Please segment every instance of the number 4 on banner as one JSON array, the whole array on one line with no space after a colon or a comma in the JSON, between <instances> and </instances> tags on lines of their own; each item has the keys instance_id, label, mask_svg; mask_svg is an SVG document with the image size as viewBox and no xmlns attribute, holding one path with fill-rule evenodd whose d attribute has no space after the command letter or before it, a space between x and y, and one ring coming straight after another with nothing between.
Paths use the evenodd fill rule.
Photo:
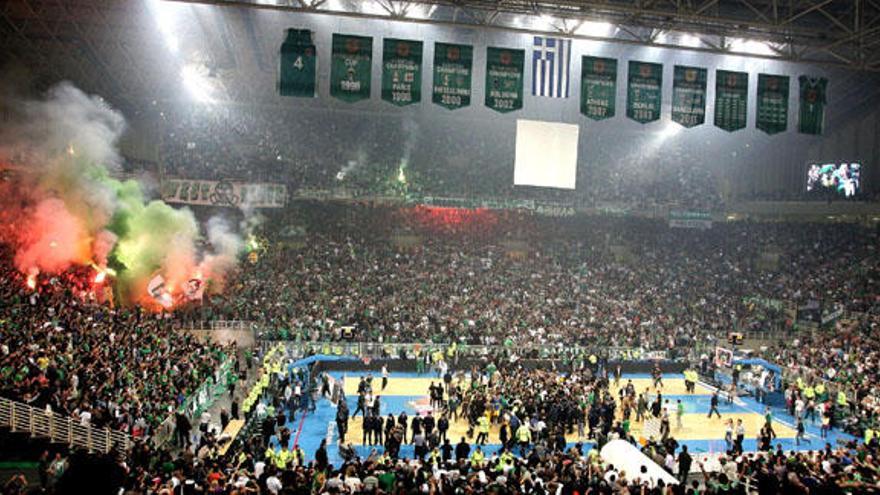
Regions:
<instances>
[{"instance_id":1,"label":"number 4 on banner","mask_svg":"<svg viewBox=\"0 0 880 495\"><path fill-rule=\"evenodd\" d=\"M305 97L314 97L316 84L316 67L317 61L316 48L312 40L312 34L310 30L294 29L288 29L285 41L281 46L280 59L279 93L284 96Z\"/></svg>"}]
</instances>

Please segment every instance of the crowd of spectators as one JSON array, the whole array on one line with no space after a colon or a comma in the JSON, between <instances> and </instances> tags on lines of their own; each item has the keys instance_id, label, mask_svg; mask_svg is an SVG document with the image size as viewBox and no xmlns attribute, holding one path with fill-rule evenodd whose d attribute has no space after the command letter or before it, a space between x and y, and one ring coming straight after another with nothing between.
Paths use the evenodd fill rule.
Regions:
<instances>
[{"instance_id":1,"label":"crowd of spectators","mask_svg":"<svg viewBox=\"0 0 880 495\"><path fill-rule=\"evenodd\" d=\"M457 342L461 344L503 344L515 349L536 345L566 348L632 347L676 355L731 329L783 331L786 337L757 352L777 363L805 374L807 381L825 379L854 389L853 412L871 425L877 414L878 307L877 232L855 225L732 223L705 230L674 229L657 220L607 217L548 218L527 213L390 207L367 204L343 206L317 203L270 215L259 236L262 245L254 262L245 261L228 281L226 291L164 318L133 308L112 308L89 301L87 277L73 269L56 277L39 276L36 290L28 289L24 276L13 268L11 247L2 245L0 292L0 394L75 418L83 424L113 427L145 438L224 360L229 350L172 331L181 319L235 319L252 321L284 338L320 341L349 339L376 342ZM108 461L132 493L245 493L421 492L434 493L551 493L683 493L681 488L655 486L641 489L638 473L621 473L584 451L566 449L555 435L584 423L601 435L628 438L619 401L591 376L561 388L555 372L501 373L481 395L483 403L515 403L525 417L540 417L546 427L541 446L518 458L487 452L484 459L399 460L376 456L331 467L317 452L311 464L268 466L260 445L245 446L242 457L220 457L209 434L179 456L140 442L132 453ZM699 493L741 493L747 477L761 486L761 493L785 493L830 487L860 489L876 481L876 443L856 448L826 448L813 454L771 453L730 457L721 473L711 474ZM783 301L788 308L813 300L862 314L858 319L837 325L836 332L798 333L791 314L756 310L754 299ZM462 408L481 400L462 396ZM278 228L299 221L301 229Z\"/></svg>"},{"instance_id":2,"label":"crowd of spectators","mask_svg":"<svg viewBox=\"0 0 880 495\"><path fill-rule=\"evenodd\" d=\"M167 107L161 113L160 161L167 175L196 179L229 179L283 182L292 190L342 188L358 194L386 196L390 194L551 200L573 204L615 203L635 207L670 206L692 209L717 209L721 199L720 175L702 159L686 156L685 147L667 144L661 157L655 133L641 132L625 136L631 149L640 150L630 157L613 144L581 151L584 165L577 168L577 191L513 186L515 132L508 124L485 125L448 118L426 120L390 114L341 109L287 108L253 108L241 105L190 105ZM602 139L620 139L612 134ZM400 180L401 167L406 180Z\"/></svg>"},{"instance_id":3,"label":"crowd of spectators","mask_svg":"<svg viewBox=\"0 0 880 495\"><path fill-rule=\"evenodd\" d=\"M562 378L554 371L521 369L507 363L489 363L469 375L478 385L463 384L458 377L444 384L450 405L436 406L444 414L460 414L472 421L475 431L466 438L441 440L424 417L410 427L406 419L390 418L390 435L417 446L415 455L397 455L396 449L374 449L364 456L340 442L342 461L332 462L324 442L313 452L304 453L296 444L277 452L259 433L243 440L241 447L221 456L214 436L206 435L194 446L176 455L140 442L131 452L100 458L79 454L45 463L49 487L64 491L88 488L99 494L122 485L124 493L210 493L214 494L369 493L375 494L440 493L554 494L560 493L609 494L707 494L872 493L878 489L878 439L865 443L852 442L844 446L819 445L811 452L785 452L780 445L758 453L728 452L709 464L678 445L673 430L641 443L641 451L679 480L679 485L658 481L646 471L630 472L601 460L596 446L566 442L564 435L578 430L578 436L601 444L618 438L635 443L629 426L664 408L636 404L637 391L605 370L587 367ZM489 422L500 424L497 446L484 446L479 434ZM13 478L7 485L6 493L22 493L23 480ZM286 386L284 378L267 389L268 395L279 397ZM268 434L283 436L283 427L279 425ZM68 475L55 477L58 468ZM253 415L272 415L258 410Z\"/></svg>"},{"instance_id":4,"label":"crowd of spectators","mask_svg":"<svg viewBox=\"0 0 880 495\"><path fill-rule=\"evenodd\" d=\"M139 438L148 437L231 354L229 348L201 342L191 335L173 331L173 321L136 308L112 308L89 300L91 269L71 269L59 275L37 277L33 290L27 286L25 277L13 267L11 246L0 244L0 395L58 414L75 418L81 425L118 429Z\"/></svg>"},{"instance_id":5,"label":"crowd of spectators","mask_svg":"<svg viewBox=\"0 0 880 495\"><path fill-rule=\"evenodd\" d=\"M551 219L524 214L482 211L465 214L449 209L403 209L362 206L335 209L321 204L320 211L307 209L301 218L313 218L305 233L288 240L271 234L258 262L244 266L226 293L180 317L196 319L234 319L254 321L273 338L298 340L481 344L510 346L522 354L536 346L573 350L572 344L594 349L623 347L681 357L696 347L711 354L717 339L733 330L762 332L777 336L755 352L813 384L826 379L845 390L854 413L863 425L871 423L878 413L876 364L880 351L876 339L878 303L876 233L860 226L844 225L735 223L703 231L669 228L664 222L626 218ZM820 300L828 313L840 307L866 315L821 333L797 332L797 306ZM416 246L401 246L401 239L418 238ZM760 301L779 303L786 310L764 307Z\"/></svg>"},{"instance_id":6,"label":"crowd of spectators","mask_svg":"<svg viewBox=\"0 0 880 495\"><path fill-rule=\"evenodd\" d=\"M554 219L535 215L487 211L465 216L448 209L395 208L365 205L339 208L323 205L306 208L301 218L312 218L304 234L285 240L270 228L267 247L256 264L246 264L230 282L230 290L195 311L193 318L250 320L304 339L329 340L341 338L340 327L354 325L354 339L400 342L447 341L488 344L512 339L514 343L582 344L663 349L695 341L708 332L794 328L794 319L780 310L769 315L747 301L751 298L780 301L789 307L818 299L830 310L838 304L857 312L877 311L876 232L858 226L803 224L720 224L709 230L670 229L665 222L632 218L582 217ZM417 246L401 246L400 239L417 237ZM776 266L763 265L769 258Z\"/></svg>"}]
</instances>

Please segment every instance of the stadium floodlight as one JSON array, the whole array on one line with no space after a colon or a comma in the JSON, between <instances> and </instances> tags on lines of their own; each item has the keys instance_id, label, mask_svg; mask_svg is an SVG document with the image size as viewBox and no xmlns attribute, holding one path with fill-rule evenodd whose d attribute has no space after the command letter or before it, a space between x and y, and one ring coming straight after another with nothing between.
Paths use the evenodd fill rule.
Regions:
<instances>
[{"instance_id":1,"label":"stadium floodlight","mask_svg":"<svg viewBox=\"0 0 880 495\"><path fill-rule=\"evenodd\" d=\"M752 54L757 55L772 55L776 52L766 43L754 40L736 39L732 39L729 46L731 51L735 52Z\"/></svg>"},{"instance_id":2,"label":"stadium floodlight","mask_svg":"<svg viewBox=\"0 0 880 495\"><path fill-rule=\"evenodd\" d=\"M438 8L437 5L411 5L407 13L407 17L417 19L431 19Z\"/></svg>"},{"instance_id":3,"label":"stadium floodlight","mask_svg":"<svg viewBox=\"0 0 880 495\"><path fill-rule=\"evenodd\" d=\"M162 35L166 45L173 54L177 54L179 50L179 38L174 34L176 24L180 11L185 5L174 2L168 2L160 0L150 0L147 5L153 16L157 26Z\"/></svg>"},{"instance_id":4,"label":"stadium floodlight","mask_svg":"<svg viewBox=\"0 0 880 495\"><path fill-rule=\"evenodd\" d=\"M692 47L699 47L702 43L699 37L689 34L683 34L679 39L679 44L683 46Z\"/></svg>"},{"instance_id":5,"label":"stadium floodlight","mask_svg":"<svg viewBox=\"0 0 880 495\"><path fill-rule=\"evenodd\" d=\"M212 85L199 66L192 64L186 64L181 71L181 77L184 86L194 99L200 102L209 103L213 101L212 95L213 91Z\"/></svg>"},{"instance_id":6,"label":"stadium floodlight","mask_svg":"<svg viewBox=\"0 0 880 495\"><path fill-rule=\"evenodd\" d=\"M614 28L612 24L605 22L589 21L585 21L575 30L575 34L583 36L606 37L612 35Z\"/></svg>"},{"instance_id":7,"label":"stadium floodlight","mask_svg":"<svg viewBox=\"0 0 880 495\"><path fill-rule=\"evenodd\" d=\"M545 30L555 30L557 25L557 20L553 16L546 14L541 14L536 20L533 27L538 29Z\"/></svg>"},{"instance_id":8,"label":"stadium floodlight","mask_svg":"<svg viewBox=\"0 0 880 495\"><path fill-rule=\"evenodd\" d=\"M362 13L372 15L379 15L386 16L391 13L388 8L378 1L374 0L367 0L360 3Z\"/></svg>"}]
</instances>

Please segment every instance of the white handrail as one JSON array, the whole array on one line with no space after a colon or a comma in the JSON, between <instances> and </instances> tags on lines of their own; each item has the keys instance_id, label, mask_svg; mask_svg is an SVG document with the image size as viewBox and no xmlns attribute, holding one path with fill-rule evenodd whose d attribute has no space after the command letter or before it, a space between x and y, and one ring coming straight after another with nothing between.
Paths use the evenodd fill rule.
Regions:
<instances>
[{"instance_id":1,"label":"white handrail","mask_svg":"<svg viewBox=\"0 0 880 495\"><path fill-rule=\"evenodd\" d=\"M214 331L218 330L235 331L251 331L257 326L255 322L247 320L201 320L199 321L185 322L180 325L179 330L187 331L188 330L201 331L210 330Z\"/></svg>"},{"instance_id":2,"label":"white handrail","mask_svg":"<svg viewBox=\"0 0 880 495\"><path fill-rule=\"evenodd\" d=\"M56 443L62 443L72 446L81 447L93 452L101 452L106 453L115 447L124 450L129 450L134 443L131 436L123 432L91 426L81 425L72 418L56 414L46 410L32 407L26 404L0 397L0 427L7 427L13 432L25 432L36 438L46 438Z\"/></svg>"}]
</instances>

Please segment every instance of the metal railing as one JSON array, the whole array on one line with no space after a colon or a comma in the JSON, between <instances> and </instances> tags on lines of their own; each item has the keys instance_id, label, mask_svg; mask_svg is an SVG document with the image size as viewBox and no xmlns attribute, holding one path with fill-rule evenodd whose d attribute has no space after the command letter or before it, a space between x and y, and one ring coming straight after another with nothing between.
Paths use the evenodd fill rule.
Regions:
<instances>
[{"instance_id":1,"label":"metal railing","mask_svg":"<svg viewBox=\"0 0 880 495\"><path fill-rule=\"evenodd\" d=\"M361 358L402 357L410 358L420 357L426 354L443 353L445 357L468 358L503 354L508 356L514 354L521 359L545 359L571 361L587 360L594 355L598 358L604 357L610 360L624 359L631 360L674 359L666 350L647 350L639 348L597 346L575 346L558 344L534 345L480 345L458 344L440 343L394 343L350 342L261 340L262 345L267 349L281 343L286 344L290 356L299 357L311 354L341 355L356 356Z\"/></svg>"},{"instance_id":2,"label":"metal railing","mask_svg":"<svg viewBox=\"0 0 880 495\"><path fill-rule=\"evenodd\" d=\"M213 375L207 377L205 381L191 394L186 397L183 403L176 410L184 412L190 420L197 419L202 412L210 407L221 393L227 388L229 373L232 367L234 359L230 358L215 370ZM173 412L160 424L153 436L153 443L157 446L163 446L172 438L176 424Z\"/></svg>"},{"instance_id":3,"label":"metal railing","mask_svg":"<svg viewBox=\"0 0 880 495\"><path fill-rule=\"evenodd\" d=\"M66 444L71 447L84 448L91 452L99 452L106 453L115 448L126 451L131 448L134 442L131 436L126 433L108 428L100 428L81 424L77 419L61 415L4 398L0 398L0 427L7 427L13 432L22 432L27 433L34 437L48 439L55 443Z\"/></svg>"},{"instance_id":4,"label":"metal railing","mask_svg":"<svg viewBox=\"0 0 880 495\"><path fill-rule=\"evenodd\" d=\"M180 325L179 330L194 330L201 331L208 330L247 331L252 331L257 328L256 322L245 320L209 320L207 321L202 320L198 321L185 321Z\"/></svg>"}]
</instances>

